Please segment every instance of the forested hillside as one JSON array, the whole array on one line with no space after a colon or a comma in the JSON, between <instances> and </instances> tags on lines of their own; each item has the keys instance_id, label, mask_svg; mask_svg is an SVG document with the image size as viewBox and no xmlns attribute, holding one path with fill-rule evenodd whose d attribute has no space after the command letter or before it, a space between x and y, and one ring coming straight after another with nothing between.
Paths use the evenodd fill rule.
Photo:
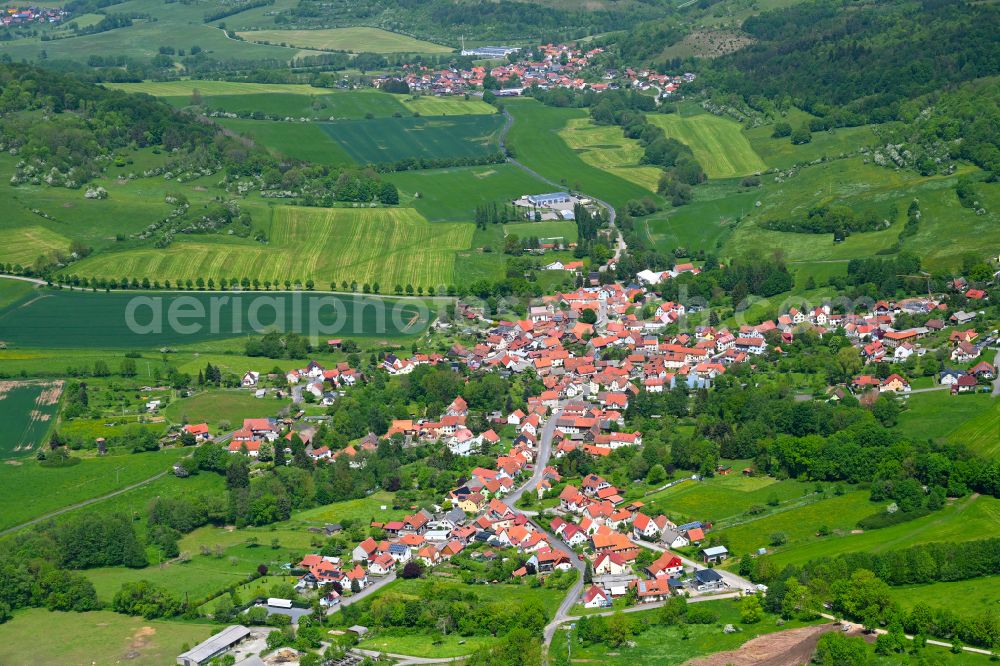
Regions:
<instances>
[{"instance_id":1,"label":"forested hillside","mask_svg":"<svg viewBox=\"0 0 1000 666\"><path fill-rule=\"evenodd\" d=\"M831 0L818 0L748 18L742 27L757 43L715 61L705 72L706 84L739 94L752 104L761 97L797 106L819 116L831 116L837 125L854 125L899 119L902 101L961 82L996 74L1000 69L1000 7L994 4L951 2L942 0L867 2L845 7L844 3Z\"/></svg>"}]
</instances>

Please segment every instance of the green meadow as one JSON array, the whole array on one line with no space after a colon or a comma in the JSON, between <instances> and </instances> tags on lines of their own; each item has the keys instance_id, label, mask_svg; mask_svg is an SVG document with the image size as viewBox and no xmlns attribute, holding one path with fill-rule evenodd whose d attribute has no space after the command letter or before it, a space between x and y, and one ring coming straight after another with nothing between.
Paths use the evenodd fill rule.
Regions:
<instances>
[{"instance_id":1,"label":"green meadow","mask_svg":"<svg viewBox=\"0 0 1000 666\"><path fill-rule=\"evenodd\" d=\"M1000 576L989 576L961 581L894 587L890 588L892 599L908 610L918 603L922 603L937 609L947 609L963 616L973 616L991 611L995 613L1000 607Z\"/></svg>"},{"instance_id":2,"label":"green meadow","mask_svg":"<svg viewBox=\"0 0 1000 666\"><path fill-rule=\"evenodd\" d=\"M217 434L223 430L218 424L225 422L232 428L238 428L244 419L276 414L280 409L290 404L290 400L278 400L271 396L264 398L256 398L250 390L220 389L200 392L191 397L172 401L162 412L164 416L174 423L207 423L212 431Z\"/></svg>"},{"instance_id":3,"label":"green meadow","mask_svg":"<svg viewBox=\"0 0 1000 666\"><path fill-rule=\"evenodd\" d=\"M185 645L192 646L206 639L219 630L217 626L176 621L146 620L140 617L131 617L108 611L95 611L84 613L52 612L42 609L28 609L17 612L12 620L0 626L0 664L50 664L104 666L126 663L136 666L159 666L174 662L176 655L182 652ZM59 637L41 641L41 636Z\"/></svg>"},{"instance_id":4,"label":"green meadow","mask_svg":"<svg viewBox=\"0 0 1000 666\"><path fill-rule=\"evenodd\" d=\"M789 137L773 138L773 125L768 125L743 131L752 148L768 167L779 169L786 169L798 164L808 163L820 159L830 159L853 153L860 148L873 142L876 138L870 126L839 128L833 130L813 133L811 143L796 145L791 143Z\"/></svg>"},{"instance_id":5,"label":"green meadow","mask_svg":"<svg viewBox=\"0 0 1000 666\"><path fill-rule=\"evenodd\" d=\"M916 441L945 441L964 444L982 455L995 455L997 446L997 420L1000 413L1000 404L988 395L953 395L949 389L916 394L906 397L905 409L900 415L897 430ZM947 414L949 418L941 418L941 414Z\"/></svg>"},{"instance_id":6,"label":"green meadow","mask_svg":"<svg viewBox=\"0 0 1000 666\"><path fill-rule=\"evenodd\" d=\"M179 448L138 454L117 454L113 451L102 457L84 456L79 464L62 467L45 467L33 459L0 465L0 500L5 508L0 524L0 529L6 529L70 505L100 496L149 478L161 472L169 470L174 462L187 453Z\"/></svg>"},{"instance_id":7,"label":"green meadow","mask_svg":"<svg viewBox=\"0 0 1000 666\"><path fill-rule=\"evenodd\" d=\"M709 178L729 178L763 172L768 166L755 151L748 140L743 136L740 125L733 120L707 113L685 116L675 114L648 114L649 122L663 128L667 136L688 145Z\"/></svg>"},{"instance_id":8,"label":"green meadow","mask_svg":"<svg viewBox=\"0 0 1000 666\"><path fill-rule=\"evenodd\" d=\"M750 506L763 505L773 498L783 503L794 502L807 495L814 493L815 485L792 480L779 481L770 477L738 477L739 470L734 470L731 476L719 476L700 481L689 481L641 498L649 511L665 514L678 524L691 520L715 522L743 514Z\"/></svg>"},{"instance_id":9,"label":"green meadow","mask_svg":"<svg viewBox=\"0 0 1000 666\"><path fill-rule=\"evenodd\" d=\"M615 206L621 206L631 199L640 199L650 195L650 191L644 187L607 171L589 164L563 140L560 134L573 120L586 117L585 110L549 107L528 98L505 101L505 108L513 115L514 121L507 138L508 148L512 150L516 159L543 176L565 187L580 191L606 201Z\"/></svg>"},{"instance_id":10,"label":"green meadow","mask_svg":"<svg viewBox=\"0 0 1000 666\"><path fill-rule=\"evenodd\" d=\"M249 42L261 43L280 44L306 49L333 50L355 52L382 53L425 53L434 54L452 52L452 48L380 29L367 27L302 30L260 30L237 33L239 37Z\"/></svg>"},{"instance_id":11,"label":"green meadow","mask_svg":"<svg viewBox=\"0 0 1000 666\"><path fill-rule=\"evenodd\" d=\"M527 194L542 193L551 190L550 186L512 164L497 164L480 166L408 171L395 173L388 176L400 191L401 205L411 206L432 222L447 221L473 221L476 206L495 203L501 205Z\"/></svg>"},{"instance_id":12,"label":"green meadow","mask_svg":"<svg viewBox=\"0 0 1000 666\"><path fill-rule=\"evenodd\" d=\"M347 166L356 163L351 155L325 133L317 123L282 122L278 121L224 118L215 120L219 125L236 134L250 138L255 143L263 147L275 156L288 158L332 166Z\"/></svg>"},{"instance_id":13,"label":"green meadow","mask_svg":"<svg viewBox=\"0 0 1000 666\"><path fill-rule=\"evenodd\" d=\"M503 123L502 116L496 114L426 117L380 118L341 121L332 123L318 123L319 128L335 141L359 164L391 163L410 158L445 159L486 156L497 151L497 135Z\"/></svg>"}]
</instances>

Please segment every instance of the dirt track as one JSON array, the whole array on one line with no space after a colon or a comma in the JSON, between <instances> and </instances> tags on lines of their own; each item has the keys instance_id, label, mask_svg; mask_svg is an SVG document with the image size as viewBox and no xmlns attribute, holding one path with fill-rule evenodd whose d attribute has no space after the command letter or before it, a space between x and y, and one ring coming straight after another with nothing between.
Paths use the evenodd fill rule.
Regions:
<instances>
[{"instance_id":1,"label":"dirt track","mask_svg":"<svg viewBox=\"0 0 1000 666\"><path fill-rule=\"evenodd\" d=\"M765 635L752 639L738 649L702 657L685 662L685 666L799 666L810 662L820 636L829 631L840 630L840 626L832 623L826 623L821 625L792 629Z\"/></svg>"}]
</instances>

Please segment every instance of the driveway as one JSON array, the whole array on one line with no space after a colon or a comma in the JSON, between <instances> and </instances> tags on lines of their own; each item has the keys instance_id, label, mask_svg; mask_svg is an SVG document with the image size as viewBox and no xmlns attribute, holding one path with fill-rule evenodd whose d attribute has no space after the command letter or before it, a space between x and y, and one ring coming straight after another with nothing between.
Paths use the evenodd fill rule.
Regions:
<instances>
[{"instance_id":1,"label":"driveway","mask_svg":"<svg viewBox=\"0 0 1000 666\"><path fill-rule=\"evenodd\" d=\"M376 582L370 585L358 593L349 597L342 597L340 603L329 608L325 613L328 615L338 612L341 607L350 605L359 601L376 592L396 579L396 572L394 571L383 577L376 579Z\"/></svg>"}]
</instances>

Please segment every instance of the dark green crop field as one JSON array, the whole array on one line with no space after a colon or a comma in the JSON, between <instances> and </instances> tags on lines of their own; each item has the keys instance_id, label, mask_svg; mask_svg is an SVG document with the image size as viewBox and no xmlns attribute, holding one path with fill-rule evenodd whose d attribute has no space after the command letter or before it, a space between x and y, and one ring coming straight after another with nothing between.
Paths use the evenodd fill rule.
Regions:
<instances>
[{"instance_id":1,"label":"dark green crop field","mask_svg":"<svg viewBox=\"0 0 1000 666\"><path fill-rule=\"evenodd\" d=\"M0 310L0 340L19 347L82 348L154 348L236 337L276 329L316 336L376 336L395 337L419 333L427 326L429 311L418 302L370 297L299 292L189 293L166 292L100 293L49 291L38 294Z\"/></svg>"},{"instance_id":2,"label":"dark green crop field","mask_svg":"<svg viewBox=\"0 0 1000 666\"><path fill-rule=\"evenodd\" d=\"M319 127L331 137L359 164L390 163L410 158L442 159L485 156L497 151L497 135L503 123L503 116L487 115L387 118L320 123Z\"/></svg>"}]
</instances>

